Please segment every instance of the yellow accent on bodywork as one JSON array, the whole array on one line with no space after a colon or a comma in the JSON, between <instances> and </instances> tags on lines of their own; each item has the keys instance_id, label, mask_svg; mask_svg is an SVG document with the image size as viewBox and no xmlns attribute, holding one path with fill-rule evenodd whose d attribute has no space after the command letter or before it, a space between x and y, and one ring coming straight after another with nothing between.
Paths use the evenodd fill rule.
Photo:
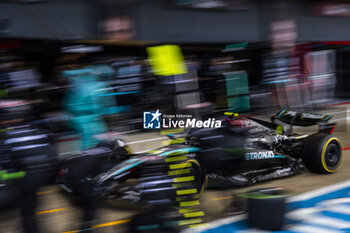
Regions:
<instances>
[{"instance_id":1,"label":"yellow accent on bodywork","mask_svg":"<svg viewBox=\"0 0 350 233\"><path fill-rule=\"evenodd\" d=\"M238 113L228 112L224 112L224 115L229 116L233 116L231 115L235 116L238 116L239 114Z\"/></svg>"},{"instance_id":2,"label":"yellow accent on bodywork","mask_svg":"<svg viewBox=\"0 0 350 233\"><path fill-rule=\"evenodd\" d=\"M202 211L197 211L199 212L185 213L184 216L186 218L199 217L204 216L204 212Z\"/></svg>"},{"instance_id":3,"label":"yellow accent on bodywork","mask_svg":"<svg viewBox=\"0 0 350 233\"><path fill-rule=\"evenodd\" d=\"M176 191L176 194L179 195L184 195L193 194L197 193L197 189L195 188L191 189L181 190Z\"/></svg>"},{"instance_id":4,"label":"yellow accent on bodywork","mask_svg":"<svg viewBox=\"0 0 350 233\"><path fill-rule=\"evenodd\" d=\"M188 206L193 206L201 204L199 202L199 200L194 200L196 201L189 201L181 202L179 203L181 207Z\"/></svg>"},{"instance_id":5,"label":"yellow accent on bodywork","mask_svg":"<svg viewBox=\"0 0 350 233\"><path fill-rule=\"evenodd\" d=\"M185 168L192 167L192 164L190 163L185 162L187 163L183 163L177 164L169 165L169 169L173 170L174 169L181 169Z\"/></svg>"},{"instance_id":6,"label":"yellow accent on bodywork","mask_svg":"<svg viewBox=\"0 0 350 233\"><path fill-rule=\"evenodd\" d=\"M170 144L177 144L184 143L185 142L185 138L176 138L178 139L174 139L170 141Z\"/></svg>"},{"instance_id":7,"label":"yellow accent on bodywork","mask_svg":"<svg viewBox=\"0 0 350 233\"><path fill-rule=\"evenodd\" d=\"M186 160L188 157L184 155L185 156L179 156L167 158L166 157L165 162L169 163L170 162L175 162L183 160Z\"/></svg>"},{"instance_id":8,"label":"yellow accent on bodywork","mask_svg":"<svg viewBox=\"0 0 350 233\"><path fill-rule=\"evenodd\" d=\"M282 125L279 125L277 126L275 131L277 135L279 135L283 134L284 130Z\"/></svg>"},{"instance_id":9,"label":"yellow accent on bodywork","mask_svg":"<svg viewBox=\"0 0 350 233\"><path fill-rule=\"evenodd\" d=\"M129 154L132 154L132 151L130 149L130 147L129 149L126 145L124 148Z\"/></svg>"},{"instance_id":10,"label":"yellow accent on bodywork","mask_svg":"<svg viewBox=\"0 0 350 233\"><path fill-rule=\"evenodd\" d=\"M162 150L151 150L146 153L153 154L159 154L163 152Z\"/></svg>"},{"instance_id":11,"label":"yellow accent on bodywork","mask_svg":"<svg viewBox=\"0 0 350 233\"><path fill-rule=\"evenodd\" d=\"M186 177L181 177L175 178L172 180L176 183L181 182L194 181L195 179L195 177L193 176L190 176Z\"/></svg>"}]
</instances>

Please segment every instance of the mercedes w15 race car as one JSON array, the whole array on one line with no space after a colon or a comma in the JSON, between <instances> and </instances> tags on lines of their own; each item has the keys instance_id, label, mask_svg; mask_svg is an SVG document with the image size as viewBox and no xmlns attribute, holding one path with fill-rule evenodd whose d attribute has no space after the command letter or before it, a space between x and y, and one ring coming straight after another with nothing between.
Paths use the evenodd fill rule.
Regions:
<instances>
[{"instance_id":1,"label":"mercedes w15 race car","mask_svg":"<svg viewBox=\"0 0 350 233\"><path fill-rule=\"evenodd\" d=\"M58 181L68 192L77 193L86 186L80 182L83 180L92 185L94 190L98 190L99 195L136 201L146 197L148 203L156 202L165 199L178 200L178 195L199 197L207 185L213 187L252 184L277 178L289 176L298 173L306 168L313 172L326 174L335 172L339 166L342 154L342 145L340 140L332 134L336 124L328 122L332 116L322 114L292 111L285 109L272 116L270 122L251 117L239 117L234 113L225 113L227 117L220 128L202 128L190 129L185 136L179 139L172 135L167 135L173 140L169 145L137 155L128 155L126 149L119 150L126 146L121 142L88 150L81 156L68 160L62 164L59 172ZM293 132L293 125L300 126L306 126L319 125L318 133L310 134L297 134Z\"/></svg>"}]
</instances>

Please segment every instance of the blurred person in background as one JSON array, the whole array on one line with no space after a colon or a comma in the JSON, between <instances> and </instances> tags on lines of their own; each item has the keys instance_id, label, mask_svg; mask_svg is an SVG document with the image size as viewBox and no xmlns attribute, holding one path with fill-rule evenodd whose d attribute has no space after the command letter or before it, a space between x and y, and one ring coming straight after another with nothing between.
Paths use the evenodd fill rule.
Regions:
<instances>
[{"instance_id":1,"label":"blurred person in background","mask_svg":"<svg viewBox=\"0 0 350 233\"><path fill-rule=\"evenodd\" d=\"M0 125L1 131L0 136L1 144L0 148L2 157L0 164L1 175L0 180L6 191L10 192L14 190L11 201L18 202L15 198L17 192L20 199L21 215L23 232L28 233L36 233L41 232L37 222L36 215L37 197L36 193L41 186L53 182L56 173L58 161L55 142L42 121L34 121L32 109L28 102L20 100L4 100L0 102Z\"/></svg>"},{"instance_id":2,"label":"blurred person in background","mask_svg":"<svg viewBox=\"0 0 350 233\"><path fill-rule=\"evenodd\" d=\"M264 56L263 61L263 84L267 86L271 93L274 104L274 106L278 108L289 107L294 107L299 108L308 105L309 100L307 88L303 87L305 82L303 72L302 61L302 57L298 50L297 51L296 42L297 34L295 21L291 19L287 20L276 21L271 23L271 47L272 49L270 53Z\"/></svg>"},{"instance_id":3,"label":"blurred person in background","mask_svg":"<svg viewBox=\"0 0 350 233\"><path fill-rule=\"evenodd\" d=\"M105 133L108 131L107 127L101 115L109 113L108 108L116 105L113 96L109 96L108 93L109 88L106 83L101 79L105 76L109 76L114 71L108 66L99 65L101 66L87 67L80 67L79 69L75 69L63 71L63 76L69 79L70 88L66 91L64 99L64 108L71 116L70 121L70 125L81 137L81 150L84 150L95 147L101 140L96 137L97 135ZM94 181L86 181L84 175L87 168L85 163L76 173L73 178L75 183L79 188L81 193L81 207L83 210L82 222L80 228L81 231L86 232L92 232L92 227L96 218L96 213L98 206L98 195L94 189Z\"/></svg>"},{"instance_id":4,"label":"blurred person in background","mask_svg":"<svg viewBox=\"0 0 350 233\"><path fill-rule=\"evenodd\" d=\"M63 72L63 77L68 78L70 87L65 94L63 106L66 111L71 114L71 126L81 137L81 148L82 150L96 146L101 141L94 136L105 133L109 130L101 117L106 111L107 107L115 106L115 102L112 97L103 95L108 93L107 86L103 81L99 80L98 70L91 67L86 68L84 67L80 69L67 70ZM106 72L112 72L109 68Z\"/></svg>"}]
</instances>

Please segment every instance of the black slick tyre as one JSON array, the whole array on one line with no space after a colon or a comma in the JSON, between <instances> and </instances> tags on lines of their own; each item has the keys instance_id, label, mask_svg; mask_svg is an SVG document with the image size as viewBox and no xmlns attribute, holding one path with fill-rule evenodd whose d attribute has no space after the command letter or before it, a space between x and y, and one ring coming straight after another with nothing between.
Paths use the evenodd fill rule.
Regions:
<instances>
[{"instance_id":1,"label":"black slick tyre","mask_svg":"<svg viewBox=\"0 0 350 233\"><path fill-rule=\"evenodd\" d=\"M322 133L317 133L312 135L307 138L304 144L303 152L303 156L302 158L305 165L310 171L314 172L327 174L335 172L338 168L340 164L342 155L342 144L340 140L336 137L334 135Z\"/></svg>"}]
</instances>

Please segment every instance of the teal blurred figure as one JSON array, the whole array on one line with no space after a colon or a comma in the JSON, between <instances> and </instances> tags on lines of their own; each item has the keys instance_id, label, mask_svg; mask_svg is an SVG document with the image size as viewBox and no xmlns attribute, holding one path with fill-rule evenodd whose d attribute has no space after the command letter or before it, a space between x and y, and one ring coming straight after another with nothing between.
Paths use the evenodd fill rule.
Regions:
<instances>
[{"instance_id":1,"label":"teal blurred figure","mask_svg":"<svg viewBox=\"0 0 350 233\"><path fill-rule=\"evenodd\" d=\"M104 79L111 76L114 72L108 65L100 65L98 66L64 71L62 75L68 79L71 87L64 96L64 109L72 115L70 122L71 127L81 136L81 148L82 150L96 146L101 141L94 136L99 134L106 133L108 130L106 125L101 116L108 113L114 113L112 109L115 109L116 103L113 96L109 96L108 86Z\"/></svg>"}]
</instances>

